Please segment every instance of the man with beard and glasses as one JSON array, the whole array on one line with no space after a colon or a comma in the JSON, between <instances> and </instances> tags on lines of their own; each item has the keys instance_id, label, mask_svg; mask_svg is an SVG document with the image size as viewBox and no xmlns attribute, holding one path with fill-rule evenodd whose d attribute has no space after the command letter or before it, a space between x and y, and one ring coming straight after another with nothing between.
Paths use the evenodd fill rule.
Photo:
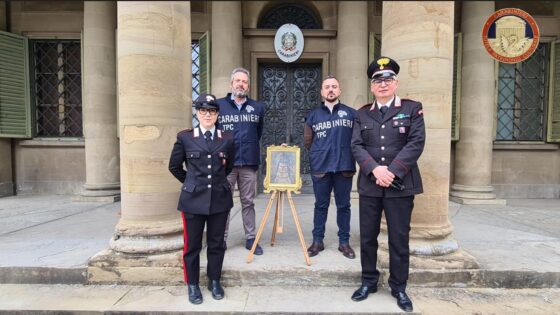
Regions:
<instances>
[{"instance_id":1,"label":"man with beard and glasses","mask_svg":"<svg viewBox=\"0 0 560 315\"><path fill-rule=\"evenodd\" d=\"M304 128L304 146L308 148L315 201L314 214L313 242L308 249L309 256L315 256L324 249L324 235L331 195L333 189L337 211L337 218L339 245L338 249L346 258L355 259L355 253L349 244L350 234L350 219L351 215L350 202L350 196L352 185L352 178L355 173L355 161L352 154L351 145L353 122L356 116L356 111L352 108L341 103L338 99L341 93L339 82L334 76L328 76L323 80L321 88L321 95L325 101L308 114Z\"/></svg>"},{"instance_id":2,"label":"man with beard and glasses","mask_svg":"<svg viewBox=\"0 0 560 315\"><path fill-rule=\"evenodd\" d=\"M227 178L232 188L237 184L239 189L242 212L242 218L246 239L245 248L250 251L256 238L255 228L256 224L254 201L256 194L257 173L260 162L260 140L262 135L265 110L262 103L248 97L250 78L250 72L243 68L237 68L232 71L230 84L231 92L217 101L220 107L219 123L223 130L234 134L235 153L233 170ZM226 244L229 226L229 219L228 217L223 246L227 248ZM254 254L263 255L263 250L258 243Z\"/></svg>"}]
</instances>

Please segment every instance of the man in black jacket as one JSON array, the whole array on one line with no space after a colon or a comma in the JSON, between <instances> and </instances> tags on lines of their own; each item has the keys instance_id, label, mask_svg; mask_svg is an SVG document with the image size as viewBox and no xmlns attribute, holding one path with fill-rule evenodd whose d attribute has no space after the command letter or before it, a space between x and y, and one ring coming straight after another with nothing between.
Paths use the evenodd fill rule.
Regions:
<instances>
[{"instance_id":1,"label":"man in black jacket","mask_svg":"<svg viewBox=\"0 0 560 315\"><path fill-rule=\"evenodd\" d=\"M405 292L409 271L409 235L414 196L423 192L422 183L417 161L423 151L425 140L425 131L422 104L413 100L401 99L395 94L398 84L397 76L400 66L389 57L380 57L370 64L367 71L368 76L371 80L371 91L375 97L374 103L365 105L358 110L358 117L355 121L352 139L352 152L360 168L358 180L362 281L362 286L351 295L354 301L364 300L369 294L377 291L379 272L376 267L378 243L377 239L380 229L382 211L385 211L388 233L390 265L389 285L399 307L408 312L413 311L413 304Z\"/></svg>"},{"instance_id":2,"label":"man in black jacket","mask_svg":"<svg viewBox=\"0 0 560 315\"><path fill-rule=\"evenodd\" d=\"M199 254L202 247L202 240L205 223L207 228L207 260L208 288L211 292L214 299L218 300L224 298L224 291L220 284L221 273L225 250L223 246L226 223L230 211L233 206L231 187L226 178L233 168L234 145L231 135L216 128L219 107L213 95L202 94L195 103L197 111L197 117L200 123L198 127L181 131L177 135L177 140L173 147L169 163L169 171L183 184L181 191L178 208L182 215L184 230L184 249L183 253L184 269L184 279L188 286L189 301L194 304L200 304L203 300L199 285L200 258Z\"/></svg>"}]
</instances>

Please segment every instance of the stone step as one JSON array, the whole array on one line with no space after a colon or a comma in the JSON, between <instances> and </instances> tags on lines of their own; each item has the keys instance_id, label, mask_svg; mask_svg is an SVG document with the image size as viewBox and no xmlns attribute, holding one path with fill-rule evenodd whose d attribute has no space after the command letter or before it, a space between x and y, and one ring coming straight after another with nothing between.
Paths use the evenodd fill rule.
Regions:
<instances>
[{"instance_id":1,"label":"stone step","mask_svg":"<svg viewBox=\"0 0 560 315\"><path fill-rule=\"evenodd\" d=\"M225 298L219 301L213 300L208 290L201 286L204 302L199 305L193 305L188 302L186 286L129 286L83 285L15 285L5 284L0 286L0 314L82 314L86 315L99 314L188 314L326 314L334 315L359 314L402 314L393 297L385 290L370 295L368 299L360 302L355 302L349 299L355 288L343 287L261 287L257 286L245 287L225 287ZM417 309L410 314L422 314Z\"/></svg>"},{"instance_id":2,"label":"stone step","mask_svg":"<svg viewBox=\"0 0 560 315\"><path fill-rule=\"evenodd\" d=\"M223 266L222 281L227 286L269 286L354 287L360 284L361 270L359 258L351 260L343 257L336 249L326 249L317 256L312 258L312 266L306 266L303 255L295 246L291 246L291 250L281 249L276 252L265 246L265 255L255 257L251 263L246 262L247 250L238 246L227 251ZM122 255L115 255L105 252L90 260L87 283L94 284L168 285L181 285L183 281L180 253L150 256L145 258L137 256L126 258ZM501 288L560 288L560 271L542 272L531 270L448 269L410 269L409 286L416 287L472 287ZM386 268L380 268L381 275L380 286L386 286L389 273ZM201 272L200 279L205 279L205 256L201 254Z\"/></svg>"}]
</instances>

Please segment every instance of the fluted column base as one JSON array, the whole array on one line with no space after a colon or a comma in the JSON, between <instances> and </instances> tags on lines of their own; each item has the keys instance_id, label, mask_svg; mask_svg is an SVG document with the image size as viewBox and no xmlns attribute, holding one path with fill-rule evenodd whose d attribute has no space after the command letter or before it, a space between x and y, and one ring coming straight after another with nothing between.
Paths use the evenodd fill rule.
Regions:
<instances>
[{"instance_id":1,"label":"fluted column base","mask_svg":"<svg viewBox=\"0 0 560 315\"><path fill-rule=\"evenodd\" d=\"M494 190L492 186L477 186L454 184L451 188L450 195L449 199L454 202L461 204L472 205L506 205L506 200L497 198L493 191Z\"/></svg>"},{"instance_id":2,"label":"fluted column base","mask_svg":"<svg viewBox=\"0 0 560 315\"><path fill-rule=\"evenodd\" d=\"M175 251L153 255L133 254L128 254L114 251L110 249L106 249L97 254L89 260L87 269L88 275L88 284L122 284L145 285L180 285L184 283L183 279L182 264L182 251Z\"/></svg>"},{"instance_id":3,"label":"fluted column base","mask_svg":"<svg viewBox=\"0 0 560 315\"><path fill-rule=\"evenodd\" d=\"M182 223L179 215L171 217L162 217L158 220L120 220L116 227L115 233L110 241L110 247L100 252L90 259L88 263L88 283L95 284L131 284L140 285L144 284L157 285L179 285L183 283L182 260L183 239L182 234Z\"/></svg>"},{"instance_id":4,"label":"fluted column base","mask_svg":"<svg viewBox=\"0 0 560 315\"><path fill-rule=\"evenodd\" d=\"M451 236L439 239L415 239L411 238L409 243L410 253L410 269L426 269L430 270L437 269L479 269L479 264L473 256L460 248L457 241ZM389 268L389 256L387 236L385 233L381 233L381 239L379 243L379 250L378 254L379 264L381 268Z\"/></svg>"},{"instance_id":5,"label":"fluted column base","mask_svg":"<svg viewBox=\"0 0 560 315\"><path fill-rule=\"evenodd\" d=\"M120 191L120 183L98 184L83 184L83 188L79 195L72 198L73 201L94 202L117 202L121 200Z\"/></svg>"},{"instance_id":6,"label":"fluted column base","mask_svg":"<svg viewBox=\"0 0 560 315\"><path fill-rule=\"evenodd\" d=\"M133 254L157 254L175 251L183 249L182 223L179 215L172 218L163 218L155 221L153 217L148 220L120 220L116 227L115 233L110 241L110 248L115 251L122 253Z\"/></svg>"}]
</instances>

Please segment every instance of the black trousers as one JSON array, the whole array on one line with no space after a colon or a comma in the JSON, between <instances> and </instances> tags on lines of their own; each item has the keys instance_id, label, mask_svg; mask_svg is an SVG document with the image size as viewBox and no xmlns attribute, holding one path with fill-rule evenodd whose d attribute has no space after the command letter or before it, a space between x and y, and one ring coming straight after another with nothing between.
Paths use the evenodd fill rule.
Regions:
<instances>
[{"instance_id":1,"label":"black trousers","mask_svg":"<svg viewBox=\"0 0 560 315\"><path fill-rule=\"evenodd\" d=\"M409 272L409 237L411 216L414 203L414 196L400 197L396 198L374 197L370 197L359 195L359 211L360 233L362 276L362 284L369 286L376 286L379 279L379 272L376 267L377 259L378 242L377 239L380 232L380 226L382 215L382 211L385 211L388 233L390 268L389 285L393 291L405 291Z\"/></svg>"},{"instance_id":2,"label":"black trousers","mask_svg":"<svg viewBox=\"0 0 560 315\"><path fill-rule=\"evenodd\" d=\"M202 248L202 241L205 223L207 227L207 257L208 261L207 268L207 275L210 280L220 280L225 250L223 246L225 228L229 212L228 211L210 215L195 215L182 213L184 232L184 248L183 252L184 272L184 279L187 284L199 284L200 262L200 252Z\"/></svg>"}]
</instances>

